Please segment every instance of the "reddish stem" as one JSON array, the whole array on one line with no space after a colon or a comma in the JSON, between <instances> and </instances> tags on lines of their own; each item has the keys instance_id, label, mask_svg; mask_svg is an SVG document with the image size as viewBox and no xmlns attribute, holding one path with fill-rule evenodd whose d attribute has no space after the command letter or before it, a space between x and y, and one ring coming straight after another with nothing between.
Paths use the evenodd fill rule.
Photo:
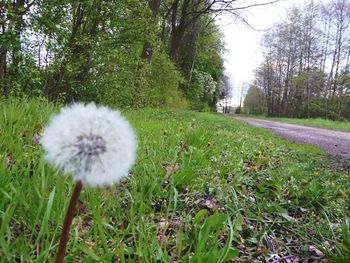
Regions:
<instances>
[{"instance_id":1,"label":"reddish stem","mask_svg":"<svg viewBox=\"0 0 350 263\"><path fill-rule=\"evenodd\" d=\"M79 196L83 186L81 182L82 181L77 182L70 200L69 206L67 210L62 231L61 234L59 248L55 263L62 263L64 259L66 248L69 238L69 233L72 222L74 217L74 213L79 199Z\"/></svg>"},{"instance_id":2,"label":"reddish stem","mask_svg":"<svg viewBox=\"0 0 350 263\"><path fill-rule=\"evenodd\" d=\"M181 155L187 147L188 144L192 134L192 127L189 132L188 136L186 140L182 145L177 154L177 157L174 163L173 164L171 172L172 171L174 171Z\"/></svg>"}]
</instances>

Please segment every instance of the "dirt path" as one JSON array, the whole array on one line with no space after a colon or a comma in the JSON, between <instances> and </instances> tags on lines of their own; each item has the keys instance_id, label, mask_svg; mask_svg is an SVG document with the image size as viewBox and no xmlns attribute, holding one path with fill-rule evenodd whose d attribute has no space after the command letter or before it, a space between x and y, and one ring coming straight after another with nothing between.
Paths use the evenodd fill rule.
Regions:
<instances>
[{"instance_id":1,"label":"dirt path","mask_svg":"<svg viewBox=\"0 0 350 263\"><path fill-rule=\"evenodd\" d=\"M295 142L305 144L310 144L318 147L324 150L333 155L341 156L345 159L350 160L350 133L330 130L319 128L290 124L257 119L246 118L238 117L234 117L237 119L247 124L268 129L273 131L276 135L284 137L289 139Z\"/></svg>"}]
</instances>

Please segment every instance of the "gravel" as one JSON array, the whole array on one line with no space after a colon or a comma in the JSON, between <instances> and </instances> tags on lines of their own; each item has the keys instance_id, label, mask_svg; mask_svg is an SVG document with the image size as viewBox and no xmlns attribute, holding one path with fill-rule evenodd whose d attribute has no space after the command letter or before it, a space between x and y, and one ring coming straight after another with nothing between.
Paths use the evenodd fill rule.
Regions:
<instances>
[{"instance_id":1,"label":"gravel","mask_svg":"<svg viewBox=\"0 0 350 263\"><path fill-rule=\"evenodd\" d=\"M331 130L320 128L277 122L250 118L235 117L235 119L250 125L268 129L277 135L288 139L294 142L304 144L308 144L316 146L324 150L330 154L332 162L336 161L338 165L341 163L344 170L350 171L350 133Z\"/></svg>"}]
</instances>

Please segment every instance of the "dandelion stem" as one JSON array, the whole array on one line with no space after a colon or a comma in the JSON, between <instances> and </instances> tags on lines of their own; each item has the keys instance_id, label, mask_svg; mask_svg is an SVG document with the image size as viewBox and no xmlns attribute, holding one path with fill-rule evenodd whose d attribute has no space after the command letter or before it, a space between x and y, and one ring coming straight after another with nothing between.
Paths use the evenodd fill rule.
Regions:
<instances>
[{"instance_id":1,"label":"dandelion stem","mask_svg":"<svg viewBox=\"0 0 350 263\"><path fill-rule=\"evenodd\" d=\"M64 259L67 244L69 239L69 235L70 227L72 223L74 215L75 210L79 199L79 196L83 186L81 182L82 181L77 182L70 200L69 206L67 210L62 231L61 234L59 248L58 253L56 259L56 263L62 263Z\"/></svg>"}]
</instances>

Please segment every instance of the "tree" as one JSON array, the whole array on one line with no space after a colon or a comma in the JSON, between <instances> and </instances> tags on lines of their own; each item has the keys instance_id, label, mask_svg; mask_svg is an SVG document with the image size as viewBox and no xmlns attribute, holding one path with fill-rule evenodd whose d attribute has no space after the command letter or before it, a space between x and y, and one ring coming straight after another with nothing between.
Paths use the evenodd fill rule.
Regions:
<instances>
[{"instance_id":1,"label":"tree","mask_svg":"<svg viewBox=\"0 0 350 263\"><path fill-rule=\"evenodd\" d=\"M215 22L215 17L222 12L227 12L242 22L247 23L240 14L240 10L277 1L241 0L132 0L125 1L69 0L62 1L21 0L3 1L0 6L1 15L0 82L3 96L42 96L54 101L72 102L77 100L102 102L123 107L136 107L192 104L199 109L213 109L222 93L224 72L222 55L224 48L221 35ZM200 96L192 96L198 91Z\"/></svg>"},{"instance_id":2,"label":"tree","mask_svg":"<svg viewBox=\"0 0 350 263\"><path fill-rule=\"evenodd\" d=\"M325 5L317 4L311 1L301 8L294 7L290 9L286 18L274 26L264 37L262 44L265 60L256 73L256 81L265 94L268 111L268 115L273 116L302 117L324 117L341 118L341 106L345 101L342 96L348 91L340 80L341 72L346 71L349 66L350 21L349 20L349 0L338 0Z\"/></svg>"},{"instance_id":3,"label":"tree","mask_svg":"<svg viewBox=\"0 0 350 263\"><path fill-rule=\"evenodd\" d=\"M249 114L253 114L257 115L264 114L265 112L264 96L263 91L256 86L255 85L251 85L245 97L244 102L244 107L245 111Z\"/></svg>"},{"instance_id":4,"label":"tree","mask_svg":"<svg viewBox=\"0 0 350 263\"><path fill-rule=\"evenodd\" d=\"M24 19L24 15L28 13L35 1L15 0L13 1L2 1L0 8L0 13L2 14L0 19L1 31L2 36L0 42L0 81L5 77L8 64L7 58L8 56L8 52L11 51L12 55L12 67L16 75L20 60L20 47L21 45L20 36L26 25ZM3 91L4 95L8 95L8 89L5 85Z\"/></svg>"},{"instance_id":5,"label":"tree","mask_svg":"<svg viewBox=\"0 0 350 263\"><path fill-rule=\"evenodd\" d=\"M148 62L150 62L152 57L153 51L153 47L152 43L148 40L144 43L141 57L142 59ZM152 13L153 20L158 20L156 19L160 8L161 0L149 0L148 5ZM154 27L156 23L155 23L152 21L151 25Z\"/></svg>"}]
</instances>

